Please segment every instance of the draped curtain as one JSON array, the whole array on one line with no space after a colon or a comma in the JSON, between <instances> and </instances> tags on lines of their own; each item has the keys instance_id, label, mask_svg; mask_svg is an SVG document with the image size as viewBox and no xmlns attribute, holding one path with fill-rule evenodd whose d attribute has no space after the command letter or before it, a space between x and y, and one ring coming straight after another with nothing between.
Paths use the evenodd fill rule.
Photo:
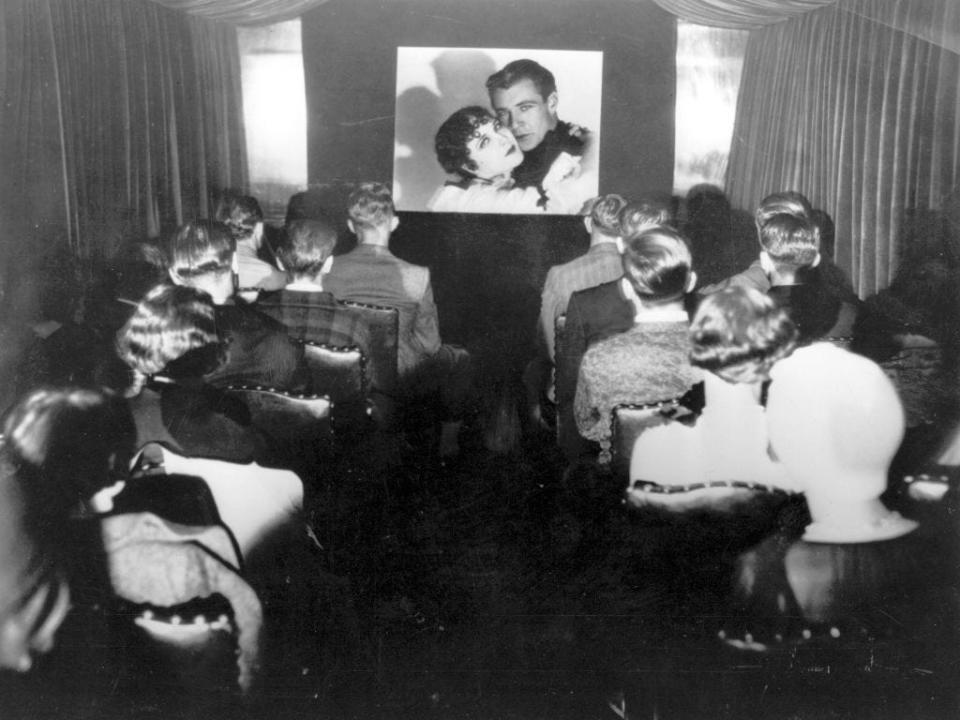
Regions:
<instances>
[{"instance_id":1,"label":"draped curtain","mask_svg":"<svg viewBox=\"0 0 960 720\"><path fill-rule=\"evenodd\" d=\"M876 21L862 10L873 2L844 2L752 33L746 52L726 185L733 204L750 209L767 193L781 189L798 189L831 215L836 225L836 257L863 297L887 285L895 272L904 220L911 213L940 208L941 199L958 181L960 150L960 55L911 32L906 32ZM935 27L941 39L954 37L949 28L952 7L946 2ZM885 3L893 11L902 3Z\"/></svg>"},{"instance_id":2,"label":"draped curtain","mask_svg":"<svg viewBox=\"0 0 960 720\"><path fill-rule=\"evenodd\" d=\"M277 23L298 17L308 10L325 2L328 0L152 0L173 9L208 19L233 23L240 25L251 25Z\"/></svg>"},{"instance_id":3,"label":"draped curtain","mask_svg":"<svg viewBox=\"0 0 960 720\"><path fill-rule=\"evenodd\" d=\"M101 258L123 240L166 232L187 218L208 215L210 194L225 187L246 185L246 174L238 56L234 28L185 15L144 0L6 0L0 4L0 21L5 41L0 53L0 93L4 99L0 140L3 175L4 264L8 270L36 256L38 248L65 244L73 256L82 260Z\"/></svg>"}]
</instances>

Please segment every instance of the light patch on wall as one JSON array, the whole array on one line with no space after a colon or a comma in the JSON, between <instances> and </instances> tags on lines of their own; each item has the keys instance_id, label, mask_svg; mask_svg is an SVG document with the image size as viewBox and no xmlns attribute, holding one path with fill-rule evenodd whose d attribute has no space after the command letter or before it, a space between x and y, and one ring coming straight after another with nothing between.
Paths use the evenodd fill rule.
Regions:
<instances>
[{"instance_id":1,"label":"light patch on wall","mask_svg":"<svg viewBox=\"0 0 960 720\"><path fill-rule=\"evenodd\" d=\"M748 32L708 27L678 21L674 194L683 195L696 184L707 183L723 188L733 131L740 80Z\"/></svg>"},{"instance_id":2,"label":"light patch on wall","mask_svg":"<svg viewBox=\"0 0 960 720\"><path fill-rule=\"evenodd\" d=\"M240 51L245 128L247 144L250 192L256 196L268 215L282 215L290 195L305 188L307 183L307 135L305 86L300 37L300 20L294 20L269 26L237 29Z\"/></svg>"}]
</instances>

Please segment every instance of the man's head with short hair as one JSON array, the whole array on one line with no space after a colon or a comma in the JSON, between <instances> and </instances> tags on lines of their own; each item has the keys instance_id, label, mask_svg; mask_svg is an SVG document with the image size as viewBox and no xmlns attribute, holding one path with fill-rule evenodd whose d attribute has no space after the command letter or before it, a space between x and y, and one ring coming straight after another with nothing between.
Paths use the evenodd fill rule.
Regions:
<instances>
[{"instance_id":1,"label":"man's head with short hair","mask_svg":"<svg viewBox=\"0 0 960 720\"><path fill-rule=\"evenodd\" d=\"M284 238L278 250L280 262L293 279L316 279L331 256L337 240L337 230L328 219L295 219L287 225Z\"/></svg>"},{"instance_id":2,"label":"man's head with short hair","mask_svg":"<svg viewBox=\"0 0 960 720\"><path fill-rule=\"evenodd\" d=\"M695 284L696 276L692 268L692 258L688 243L673 227L657 226L648 229L625 242L622 259L625 277L641 301L650 304L664 304L680 300Z\"/></svg>"},{"instance_id":3,"label":"man's head with short hair","mask_svg":"<svg viewBox=\"0 0 960 720\"><path fill-rule=\"evenodd\" d=\"M488 78L486 84L491 103L499 120L513 133L522 151L527 152L537 147L542 141L547 132L555 127L558 121L557 114L558 99L556 81L552 73L538 63L530 59L518 59L508 64Z\"/></svg>"},{"instance_id":4,"label":"man's head with short hair","mask_svg":"<svg viewBox=\"0 0 960 720\"><path fill-rule=\"evenodd\" d=\"M803 270L814 267L819 261L819 232L815 225L809 220L789 214L778 214L769 218L761 228L760 234L761 254L761 263L769 274L772 270L781 275L791 275Z\"/></svg>"},{"instance_id":5,"label":"man's head with short hair","mask_svg":"<svg viewBox=\"0 0 960 720\"><path fill-rule=\"evenodd\" d=\"M377 182L365 182L358 185L350 194L347 201L349 219L356 226L360 228L375 228L390 223L395 216L395 208L390 188L385 184Z\"/></svg>"},{"instance_id":6,"label":"man's head with short hair","mask_svg":"<svg viewBox=\"0 0 960 720\"><path fill-rule=\"evenodd\" d=\"M621 214L628 202L621 196L617 194L608 194L595 197L587 201L581 209L580 215L584 217L589 232L613 238L619 237L621 233L620 224Z\"/></svg>"},{"instance_id":7,"label":"man's head with short hair","mask_svg":"<svg viewBox=\"0 0 960 720\"><path fill-rule=\"evenodd\" d=\"M215 302L222 303L234 293L233 262L236 244L227 227L220 223L208 220L197 220L184 224L170 239L168 245L169 275L175 284L200 288L213 296Z\"/></svg>"},{"instance_id":8,"label":"man's head with short hair","mask_svg":"<svg viewBox=\"0 0 960 720\"><path fill-rule=\"evenodd\" d=\"M811 219L812 208L807 198L802 194L796 191L781 191L766 196L760 203L755 211L754 216L757 229L759 234L766 222L776 215L784 214L807 220Z\"/></svg>"},{"instance_id":9,"label":"man's head with short hair","mask_svg":"<svg viewBox=\"0 0 960 720\"><path fill-rule=\"evenodd\" d=\"M666 204L660 201L648 198L644 198L637 201L631 201L621 211L619 221L621 236L625 239L634 237L652 226L662 226L671 224L670 211Z\"/></svg>"},{"instance_id":10,"label":"man's head with short hair","mask_svg":"<svg viewBox=\"0 0 960 720\"><path fill-rule=\"evenodd\" d=\"M263 212L258 202L254 197L232 194L228 194L222 198L216 210L215 219L226 226L237 243L254 237L263 222Z\"/></svg>"}]
</instances>

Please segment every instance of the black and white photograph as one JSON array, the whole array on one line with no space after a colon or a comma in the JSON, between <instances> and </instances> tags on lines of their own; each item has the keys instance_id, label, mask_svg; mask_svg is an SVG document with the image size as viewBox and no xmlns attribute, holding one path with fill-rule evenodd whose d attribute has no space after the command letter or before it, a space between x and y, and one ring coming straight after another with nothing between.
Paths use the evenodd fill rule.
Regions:
<instances>
[{"instance_id":1,"label":"black and white photograph","mask_svg":"<svg viewBox=\"0 0 960 720\"><path fill-rule=\"evenodd\" d=\"M399 209L415 211L521 214L577 214L585 201L598 193L603 52L545 50L402 47L397 50L397 96L393 191Z\"/></svg>"},{"instance_id":2,"label":"black and white photograph","mask_svg":"<svg viewBox=\"0 0 960 720\"><path fill-rule=\"evenodd\" d=\"M960 707L960 2L948 0L0 0L0 720L956 720Z\"/></svg>"}]
</instances>

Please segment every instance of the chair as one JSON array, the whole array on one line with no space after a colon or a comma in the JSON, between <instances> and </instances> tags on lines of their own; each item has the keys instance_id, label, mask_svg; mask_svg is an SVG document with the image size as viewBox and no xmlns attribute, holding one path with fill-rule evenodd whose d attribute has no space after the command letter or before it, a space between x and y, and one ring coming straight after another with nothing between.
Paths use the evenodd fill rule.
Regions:
<instances>
[{"instance_id":1,"label":"chair","mask_svg":"<svg viewBox=\"0 0 960 720\"><path fill-rule=\"evenodd\" d=\"M392 396L396 394L398 377L399 312L397 308L373 305L351 301L338 301L339 305L361 315L370 330L370 345L367 369L372 391Z\"/></svg>"},{"instance_id":2,"label":"chair","mask_svg":"<svg viewBox=\"0 0 960 720\"><path fill-rule=\"evenodd\" d=\"M333 449L333 438L331 416L333 404L327 395L296 395L270 388L241 386L226 388L227 394L238 398L248 408L252 424L267 437L273 460L270 465L293 469L305 480L313 477L325 457L329 457Z\"/></svg>"},{"instance_id":3,"label":"chair","mask_svg":"<svg viewBox=\"0 0 960 720\"><path fill-rule=\"evenodd\" d=\"M577 372L582 357L571 355L566 338L566 316L562 315L557 318L555 329L554 382L556 405L556 433L557 443L570 463L581 457L595 456L599 450L598 444L587 440L580 435L574 418L573 403Z\"/></svg>"},{"instance_id":4,"label":"chair","mask_svg":"<svg viewBox=\"0 0 960 720\"><path fill-rule=\"evenodd\" d=\"M303 340L304 356L311 375L311 385L313 392L329 396L336 410L332 418L337 430L348 428L361 428L370 415L371 409L368 404L368 391L366 373L366 359L359 347L337 347Z\"/></svg>"},{"instance_id":5,"label":"chair","mask_svg":"<svg viewBox=\"0 0 960 720\"><path fill-rule=\"evenodd\" d=\"M612 431L611 442L611 468L615 477L626 478L629 474L631 453L637 439L646 429L674 421L680 421L694 416L693 412L681 404L681 397L668 400L644 404L620 404L613 408L611 422Z\"/></svg>"},{"instance_id":6,"label":"chair","mask_svg":"<svg viewBox=\"0 0 960 720\"><path fill-rule=\"evenodd\" d=\"M937 410L942 402L946 388L942 374L943 366L943 355L940 346L931 341L923 342L919 340L915 343L904 347L892 357L878 363L896 387L904 406L907 420L907 427L914 427L937 420Z\"/></svg>"},{"instance_id":7,"label":"chair","mask_svg":"<svg viewBox=\"0 0 960 720\"><path fill-rule=\"evenodd\" d=\"M223 525L216 502L210 488L202 478L191 475L181 475L168 473L164 463L165 448L159 443L151 442L141 448L134 460L130 478L123 489L114 499L114 513L126 513L149 512L175 523L198 526Z\"/></svg>"}]
</instances>

